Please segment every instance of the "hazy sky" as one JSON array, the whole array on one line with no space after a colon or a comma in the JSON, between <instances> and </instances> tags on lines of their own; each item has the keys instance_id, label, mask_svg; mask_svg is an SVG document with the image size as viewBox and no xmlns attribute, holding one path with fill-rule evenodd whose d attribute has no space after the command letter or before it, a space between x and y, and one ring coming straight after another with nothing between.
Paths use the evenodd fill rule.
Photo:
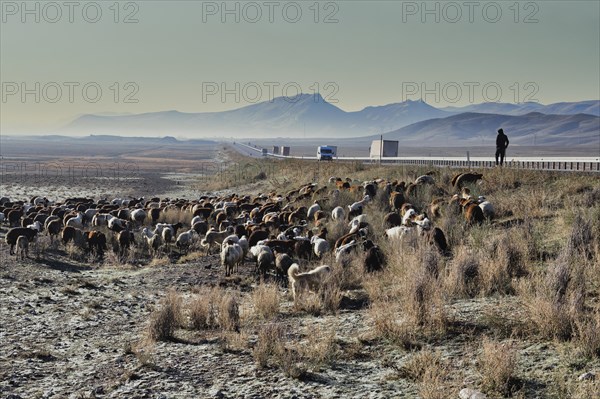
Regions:
<instances>
[{"instance_id":1,"label":"hazy sky","mask_svg":"<svg viewBox=\"0 0 600 399\"><path fill-rule=\"evenodd\" d=\"M298 89L310 93L319 90L324 97L346 111L422 97L433 106L464 105L491 100L506 102L537 100L543 103L600 99L600 1L459 1L455 2L361 1L298 1L215 2L205 1L142 1L120 2L116 8L114 1L80 2L26 2L1 0L0 73L2 84L0 127L3 134L40 130L48 133L83 113L133 113L173 110L185 112L221 111L284 95L294 95ZM223 99L222 89L228 90Z\"/></svg>"}]
</instances>

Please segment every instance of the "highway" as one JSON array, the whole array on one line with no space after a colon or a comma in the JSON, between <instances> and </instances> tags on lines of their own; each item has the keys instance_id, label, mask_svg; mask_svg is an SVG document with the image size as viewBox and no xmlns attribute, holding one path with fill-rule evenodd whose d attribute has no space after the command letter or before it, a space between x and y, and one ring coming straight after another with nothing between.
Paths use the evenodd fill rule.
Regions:
<instances>
[{"instance_id":1,"label":"highway","mask_svg":"<svg viewBox=\"0 0 600 399\"><path fill-rule=\"evenodd\" d=\"M526 169L567 171L583 171L600 172L600 156L596 157L563 157L509 157L504 161L507 167ZM494 157L471 157L468 160L466 156L460 157L424 157L386 157L381 159L381 163L392 164L404 164L459 167L493 167L495 163ZM263 156L262 152L262 148L257 148L241 143L235 142L232 146L239 152L245 155L259 158ZM378 158L362 157L336 157L335 161L354 161L374 163L380 162ZM317 156L284 156L267 152L267 156L282 159L288 158L297 159L316 160Z\"/></svg>"}]
</instances>

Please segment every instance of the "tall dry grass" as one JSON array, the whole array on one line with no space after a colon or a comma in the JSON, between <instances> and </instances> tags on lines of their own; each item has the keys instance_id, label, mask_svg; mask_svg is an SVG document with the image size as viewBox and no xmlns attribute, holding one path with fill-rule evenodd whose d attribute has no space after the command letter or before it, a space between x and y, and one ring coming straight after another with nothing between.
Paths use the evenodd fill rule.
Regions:
<instances>
[{"instance_id":1,"label":"tall dry grass","mask_svg":"<svg viewBox=\"0 0 600 399\"><path fill-rule=\"evenodd\" d=\"M515 385L518 359L517 352L513 344L506 342L502 343L493 341L485 338L482 344L482 350L479 361L480 368L482 376L482 387L484 391L491 394L496 393L505 396L510 396Z\"/></svg>"},{"instance_id":2,"label":"tall dry grass","mask_svg":"<svg viewBox=\"0 0 600 399\"><path fill-rule=\"evenodd\" d=\"M174 335L176 329L181 326L182 320L182 296L172 288L167 294L160 304L158 309L152 312L148 326L146 330L146 338L149 342L166 341L173 339Z\"/></svg>"}]
</instances>

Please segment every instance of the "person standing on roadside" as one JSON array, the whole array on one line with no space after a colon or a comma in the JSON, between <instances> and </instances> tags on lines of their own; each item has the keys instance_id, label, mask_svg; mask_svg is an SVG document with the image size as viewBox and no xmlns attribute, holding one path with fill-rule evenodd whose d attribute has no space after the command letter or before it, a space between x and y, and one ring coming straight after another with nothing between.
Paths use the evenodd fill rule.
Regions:
<instances>
[{"instance_id":1,"label":"person standing on roadside","mask_svg":"<svg viewBox=\"0 0 600 399\"><path fill-rule=\"evenodd\" d=\"M506 148L508 147L509 143L508 137L504 133L502 128L499 128L496 140L496 152L495 154L496 166L500 165L502 167L506 153Z\"/></svg>"}]
</instances>

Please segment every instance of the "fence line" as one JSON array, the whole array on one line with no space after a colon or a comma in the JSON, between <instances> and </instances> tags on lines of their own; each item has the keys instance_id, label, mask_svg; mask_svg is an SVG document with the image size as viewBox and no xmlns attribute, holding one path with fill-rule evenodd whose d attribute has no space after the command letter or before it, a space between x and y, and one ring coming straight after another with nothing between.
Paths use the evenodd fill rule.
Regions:
<instances>
[{"instance_id":1,"label":"fence line","mask_svg":"<svg viewBox=\"0 0 600 399\"><path fill-rule=\"evenodd\" d=\"M491 168L495 167L495 161L491 160L463 160L404 158L384 158L356 157L336 157L335 161L361 161L371 163L441 167L485 168ZM596 172L600 172L600 161L531 161L505 160L504 167L510 168L530 170L569 171ZM274 158L284 159L288 158L293 159L311 159L316 160L316 157L286 156L269 153L267 155ZM263 148L250 146L242 143L237 143L247 148L261 153Z\"/></svg>"}]
</instances>

